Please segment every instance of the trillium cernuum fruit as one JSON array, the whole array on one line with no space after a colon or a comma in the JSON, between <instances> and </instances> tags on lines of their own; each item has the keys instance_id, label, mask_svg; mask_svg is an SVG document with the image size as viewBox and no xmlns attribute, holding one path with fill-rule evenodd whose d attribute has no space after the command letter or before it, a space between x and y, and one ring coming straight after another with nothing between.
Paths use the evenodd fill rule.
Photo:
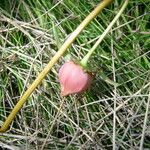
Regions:
<instances>
[{"instance_id":1,"label":"trillium cernuum fruit","mask_svg":"<svg viewBox=\"0 0 150 150\"><path fill-rule=\"evenodd\" d=\"M62 66L59 71L59 80L61 87L61 96L66 96L70 94L80 93L86 90L91 85L92 79L93 78L92 74L89 73L84 70L83 67L78 64L74 63L76 62L70 61L68 62L67 62L63 65Z\"/></svg>"}]
</instances>

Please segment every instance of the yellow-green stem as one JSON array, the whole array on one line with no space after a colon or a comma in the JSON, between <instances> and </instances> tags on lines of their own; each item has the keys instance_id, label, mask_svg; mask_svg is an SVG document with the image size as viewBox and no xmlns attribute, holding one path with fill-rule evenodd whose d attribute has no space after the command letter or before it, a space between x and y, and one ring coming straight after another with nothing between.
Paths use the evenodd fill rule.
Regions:
<instances>
[{"instance_id":1,"label":"yellow-green stem","mask_svg":"<svg viewBox=\"0 0 150 150\"><path fill-rule=\"evenodd\" d=\"M88 52L81 61L82 62L80 62L82 66L86 67L87 65L87 63L92 54L95 50L97 47L102 41L109 32L114 24L115 24L118 19L119 18L126 7L128 3L128 0L125 1L125 2L115 17L112 21L108 26L101 36L100 37L96 42L94 45Z\"/></svg>"},{"instance_id":2,"label":"yellow-green stem","mask_svg":"<svg viewBox=\"0 0 150 150\"><path fill-rule=\"evenodd\" d=\"M1 133L6 132L6 131L13 120L18 112L22 107L25 102L26 102L28 97L32 94L35 89L41 82L49 72L52 67L71 45L75 39L79 34L88 24L91 20L97 16L99 12L113 1L114 0L104 0L86 17L83 21L76 29L68 38L64 43L59 50L55 55L49 62L41 72L31 85L23 95L7 118L0 129L0 131Z\"/></svg>"}]
</instances>

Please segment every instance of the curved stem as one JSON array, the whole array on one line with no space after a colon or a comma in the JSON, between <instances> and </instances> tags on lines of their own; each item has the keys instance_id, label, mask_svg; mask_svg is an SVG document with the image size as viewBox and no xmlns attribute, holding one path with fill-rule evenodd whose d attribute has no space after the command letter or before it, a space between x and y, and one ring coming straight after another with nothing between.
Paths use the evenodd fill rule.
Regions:
<instances>
[{"instance_id":1,"label":"curved stem","mask_svg":"<svg viewBox=\"0 0 150 150\"><path fill-rule=\"evenodd\" d=\"M6 131L13 120L18 112L23 106L23 105L27 100L28 97L32 94L35 89L41 82L49 72L53 66L58 60L66 51L71 45L75 39L83 29L87 26L89 22L97 16L99 12L113 1L114 0L104 0L86 17L83 21L76 29L68 38L60 48L58 52L55 55L49 62L38 76L27 90L23 95L7 118L0 129L1 134L2 133Z\"/></svg>"},{"instance_id":2,"label":"curved stem","mask_svg":"<svg viewBox=\"0 0 150 150\"><path fill-rule=\"evenodd\" d=\"M86 67L87 65L87 63L92 54L95 50L97 47L102 41L109 32L110 31L112 27L116 22L123 12L127 5L129 0L125 0L125 2L115 17L112 21L108 26L101 36L100 37L96 42L94 45L88 52L80 62L82 66Z\"/></svg>"}]
</instances>

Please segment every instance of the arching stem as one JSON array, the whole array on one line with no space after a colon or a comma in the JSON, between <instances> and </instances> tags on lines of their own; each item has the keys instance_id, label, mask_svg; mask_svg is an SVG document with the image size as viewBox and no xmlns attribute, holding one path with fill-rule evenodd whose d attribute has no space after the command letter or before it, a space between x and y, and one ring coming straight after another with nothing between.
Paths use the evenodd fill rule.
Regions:
<instances>
[{"instance_id":1,"label":"arching stem","mask_svg":"<svg viewBox=\"0 0 150 150\"><path fill-rule=\"evenodd\" d=\"M23 95L7 118L0 129L0 131L1 133L6 132L6 131L11 123L14 119L19 110L23 107L24 103L28 100L27 99L33 92L36 88L42 81L49 72L54 65L58 60L66 51L71 45L75 39L79 34L89 23L89 22L97 16L101 10L111 3L114 0L104 0L86 17L83 21L76 29L68 38L60 48L58 52L55 55L49 62L37 77L33 82L31 85Z\"/></svg>"}]
</instances>

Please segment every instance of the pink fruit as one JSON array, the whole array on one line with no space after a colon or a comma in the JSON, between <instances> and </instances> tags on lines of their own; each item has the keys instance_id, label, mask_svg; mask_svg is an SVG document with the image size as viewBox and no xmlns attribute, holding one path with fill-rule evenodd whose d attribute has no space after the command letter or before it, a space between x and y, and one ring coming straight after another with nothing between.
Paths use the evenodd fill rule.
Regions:
<instances>
[{"instance_id":1,"label":"pink fruit","mask_svg":"<svg viewBox=\"0 0 150 150\"><path fill-rule=\"evenodd\" d=\"M70 94L80 93L86 90L91 84L93 76L89 73L84 71L84 70L80 65L73 62L74 61L71 61L67 62L63 65L62 66L59 71L59 80L61 87L61 96L66 96Z\"/></svg>"}]
</instances>

